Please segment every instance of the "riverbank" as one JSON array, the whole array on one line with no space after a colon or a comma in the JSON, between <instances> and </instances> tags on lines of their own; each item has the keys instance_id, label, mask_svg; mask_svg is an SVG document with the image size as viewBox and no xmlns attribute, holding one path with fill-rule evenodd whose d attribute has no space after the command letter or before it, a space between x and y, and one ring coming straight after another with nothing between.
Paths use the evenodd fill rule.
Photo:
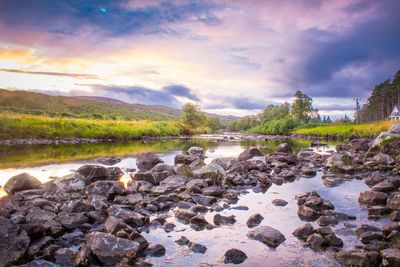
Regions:
<instances>
[{"instance_id":1,"label":"riverbank","mask_svg":"<svg viewBox=\"0 0 400 267\"><path fill-rule=\"evenodd\" d=\"M379 121L374 123L362 124L332 124L328 125L308 126L300 127L293 130L292 134L296 135L305 136L319 137L328 138L334 138L338 139L343 138L352 138L367 137L372 138L378 136L381 132L388 131L390 127L395 123L391 121Z\"/></svg>"}]
</instances>

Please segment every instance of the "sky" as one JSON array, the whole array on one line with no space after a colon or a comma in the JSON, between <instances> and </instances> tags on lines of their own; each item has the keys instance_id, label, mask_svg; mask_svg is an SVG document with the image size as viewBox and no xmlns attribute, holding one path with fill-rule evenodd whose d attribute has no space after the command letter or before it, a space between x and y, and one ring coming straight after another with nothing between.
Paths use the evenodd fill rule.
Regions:
<instances>
[{"instance_id":1,"label":"sky","mask_svg":"<svg viewBox=\"0 0 400 267\"><path fill-rule=\"evenodd\" d=\"M294 94L298 89L312 97L321 115L341 116L353 113L355 97L365 102L374 85L392 77L400 67L400 0L299 0L295 1L283 0L217 0L213 1L175 0L114 0L110 1L90 0L0 0L0 88L15 90L27 90L56 95L86 95L110 97L131 103L164 105L179 108L186 102L197 102L203 111L241 116L256 113L268 105L292 101Z\"/></svg>"}]
</instances>

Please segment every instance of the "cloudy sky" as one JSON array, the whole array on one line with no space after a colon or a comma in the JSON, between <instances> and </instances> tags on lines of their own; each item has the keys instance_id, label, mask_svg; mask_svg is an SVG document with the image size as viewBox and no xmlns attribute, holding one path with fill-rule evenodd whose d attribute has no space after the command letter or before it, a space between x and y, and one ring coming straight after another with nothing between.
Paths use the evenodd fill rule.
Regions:
<instances>
[{"instance_id":1,"label":"cloudy sky","mask_svg":"<svg viewBox=\"0 0 400 267\"><path fill-rule=\"evenodd\" d=\"M157 104L178 107L187 101L198 102L203 110L223 114L244 115L254 113L267 105L291 101L293 93L299 89L311 96L322 114L350 114L354 106L353 98L360 97L365 101L375 84L391 77L400 67L400 1L396 0L337 0L279 0L220 0L212 1L176 0L115 0L109 1L55 0L0 0L0 88L11 89L41 91L51 94L107 96L132 103Z\"/></svg>"}]
</instances>

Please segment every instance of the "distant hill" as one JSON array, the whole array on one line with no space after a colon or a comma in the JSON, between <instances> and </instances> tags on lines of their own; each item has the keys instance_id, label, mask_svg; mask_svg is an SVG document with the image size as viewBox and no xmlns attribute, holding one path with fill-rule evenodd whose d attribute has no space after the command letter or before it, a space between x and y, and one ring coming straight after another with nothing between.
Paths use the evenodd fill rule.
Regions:
<instances>
[{"instance_id":1,"label":"distant hill","mask_svg":"<svg viewBox=\"0 0 400 267\"><path fill-rule=\"evenodd\" d=\"M25 91L13 91L0 89L0 111L5 111L7 110L19 113L69 117L86 118L113 119L121 119L125 120L138 119L161 120L175 120L181 117L181 110L164 106L154 105L131 104L111 98L94 96L78 96L74 97L58 96L52 96L40 93ZM206 115L219 117L222 122L230 122L239 118L234 116L227 116L211 114Z\"/></svg>"}]
</instances>

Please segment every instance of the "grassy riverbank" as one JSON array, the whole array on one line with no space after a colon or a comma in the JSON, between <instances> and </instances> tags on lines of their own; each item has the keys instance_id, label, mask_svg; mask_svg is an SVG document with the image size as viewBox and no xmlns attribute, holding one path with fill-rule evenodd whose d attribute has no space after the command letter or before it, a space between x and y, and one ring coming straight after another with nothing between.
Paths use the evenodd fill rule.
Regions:
<instances>
[{"instance_id":1,"label":"grassy riverbank","mask_svg":"<svg viewBox=\"0 0 400 267\"><path fill-rule=\"evenodd\" d=\"M13 139L38 138L96 138L100 139L105 138L130 139L138 138L146 136L154 137L161 136L176 136L182 134L183 130L181 124L175 121L159 121L137 120L132 121L114 120L102 120L88 119L66 118L16 114L10 113L0 113L0 140ZM206 131L206 129L199 129L199 131Z\"/></svg>"},{"instance_id":2,"label":"grassy riverbank","mask_svg":"<svg viewBox=\"0 0 400 267\"><path fill-rule=\"evenodd\" d=\"M374 123L362 124L333 124L329 125L309 126L305 126L294 129L292 132L294 134L327 137L340 137L344 138L353 137L367 137L379 135L378 134L383 131L387 131L394 123L390 121L379 121Z\"/></svg>"}]
</instances>

